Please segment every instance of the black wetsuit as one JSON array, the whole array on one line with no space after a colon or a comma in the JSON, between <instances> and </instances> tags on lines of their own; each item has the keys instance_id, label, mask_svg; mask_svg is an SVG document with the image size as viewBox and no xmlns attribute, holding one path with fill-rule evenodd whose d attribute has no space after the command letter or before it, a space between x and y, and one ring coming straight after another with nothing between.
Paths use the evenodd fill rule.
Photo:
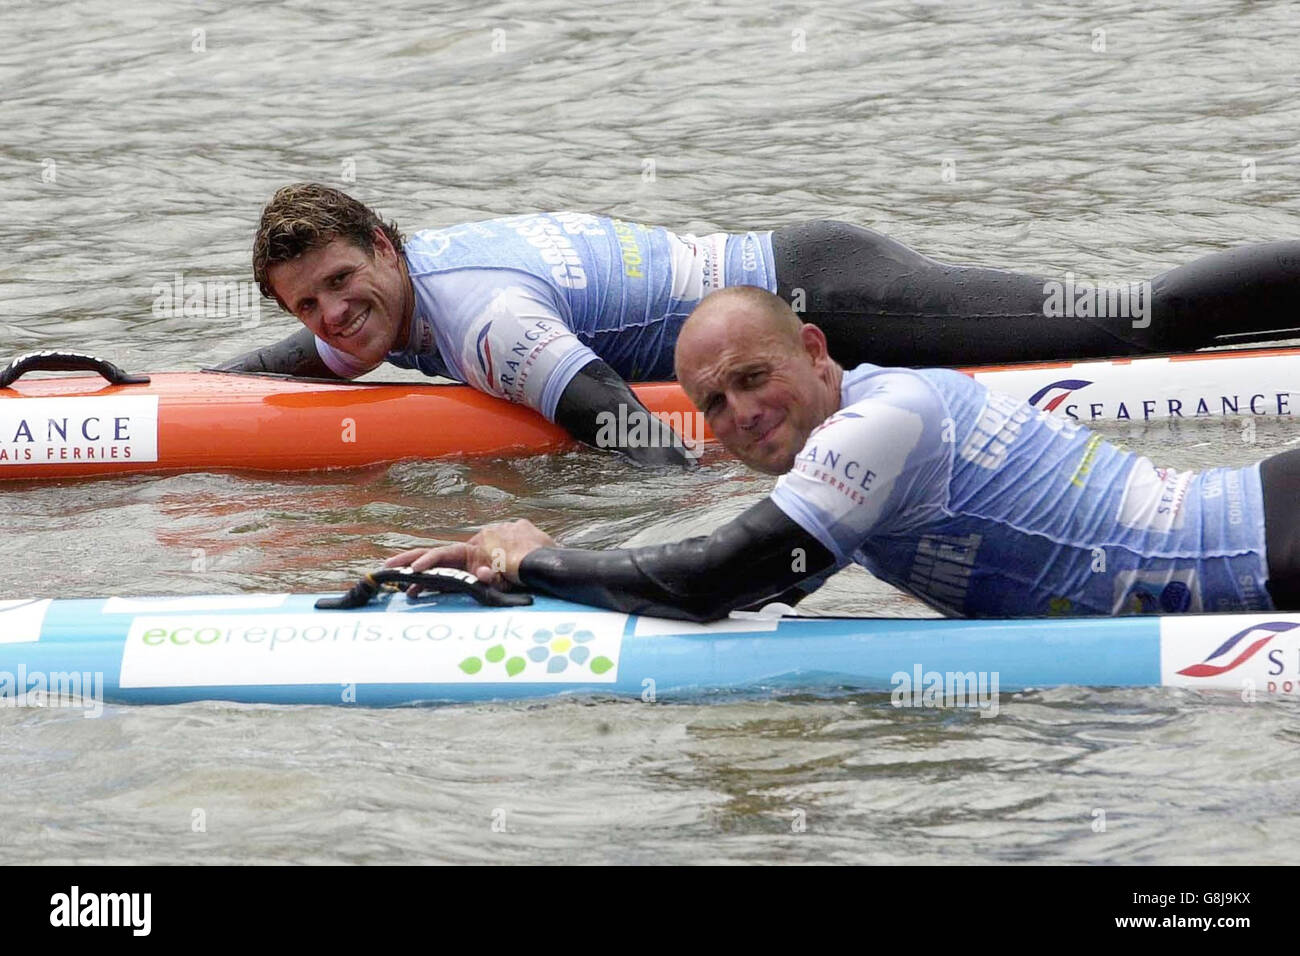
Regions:
<instances>
[{"instance_id":1,"label":"black wetsuit","mask_svg":"<svg viewBox=\"0 0 1300 956\"><path fill-rule=\"evenodd\" d=\"M1261 480L1265 520L1267 559L1270 577L1268 588L1274 603L1280 610L1300 610L1300 450L1292 450L1274 456L1261 462Z\"/></svg>"},{"instance_id":2,"label":"black wetsuit","mask_svg":"<svg viewBox=\"0 0 1300 956\"><path fill-rule=\"evenodd\" d=\"M1151 278L1147 317L1047 315L1048 296L1046 279L1002 270L946 264L928 258L879 233L842 222L814 221L775 229L772 238L779 295L803 310L800 317L825 331L831 355L847 368L867 362L885 366L946 366L1116 356L1191 350L1231 342L1284 338L1300 329L1300 241L1282 241L1245 246L1204 257Z\"/></svg>"},{"instance_id":3,"label":"black wetsuit","mask_svg":"<svg viewBox=\"0 0 1300 956\"><path fill-rule=\"evenodd\" d=\"M778 601L793 605L820 585L834 569L834 557L818 540L790 518L769 498L760 502L709 535L663 545L607 551L549 548L533 551L522 560L518 574L524 586L565 599L631 613L701 621L723 618L732 610ZM1300 611L1300 449L1266 459L1261 465L1270 597L1280 611Z\"/></svg>"}]
</instances>

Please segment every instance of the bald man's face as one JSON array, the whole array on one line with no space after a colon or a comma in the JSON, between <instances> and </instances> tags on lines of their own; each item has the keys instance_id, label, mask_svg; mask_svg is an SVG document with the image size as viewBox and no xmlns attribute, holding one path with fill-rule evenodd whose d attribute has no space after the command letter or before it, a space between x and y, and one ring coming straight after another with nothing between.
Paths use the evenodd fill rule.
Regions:
<instances>
[{"instance_id":1,"label":"bald man's face","mask_svg":"<svg viewBox=\"0 0 1300 956\"><path fill-rule=\"evenodd\" d=\"M676 358L679 382L725 447L752 468L774 476L788 472L813 429L838 409L839 399L823 337L814 326L803 325L796 343L785 330L737 305L695 316L678 338Z\"/></svg>"}]
</instances>

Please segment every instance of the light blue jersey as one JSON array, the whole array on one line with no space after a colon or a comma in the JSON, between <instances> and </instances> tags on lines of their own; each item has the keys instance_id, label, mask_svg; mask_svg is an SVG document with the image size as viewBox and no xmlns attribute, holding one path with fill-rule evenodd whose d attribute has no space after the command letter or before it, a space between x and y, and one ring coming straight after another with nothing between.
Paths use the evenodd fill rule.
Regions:
<instances>
[{"instance_id":1,"label":"light blue jersey","mask_svg":"<svg viewBox=\"0 0 1300 956\"><path fill-rule=\"evenodd\" d=\"M415 291L415 312L408 341L386 358L394 364L465 382L481 390L534 408L553 421L560 395L581 368L599 356L627 381L672 380L674 347L680 326L702 297L723 286L754 285L775 293L776 283L770 232L681 237L667 230L584 214L555 213L511 217L416 233L405 245L404 254ZM333 371L350 378L370 370L318 339L318 352Z\"/></svg>"},{"instance_id":2,"label":"light blue jersey","mask_svg":"<svg viewBox=\"0 0 1300 956\"><path fill-rule=\"evenodd\" d=\"M1074 422L1049 415L949 370L902 370L863 365L843 375L841 409L813 432L791 471L780 479L771 496L780 509L832 551L841 566L855 560L877 576L948 614L977 617L1273 609L1268 592L1262 496L1258 466L1184 473L1155 467L1149 459L1122 450Z\"/></svg>"}]
</instances>

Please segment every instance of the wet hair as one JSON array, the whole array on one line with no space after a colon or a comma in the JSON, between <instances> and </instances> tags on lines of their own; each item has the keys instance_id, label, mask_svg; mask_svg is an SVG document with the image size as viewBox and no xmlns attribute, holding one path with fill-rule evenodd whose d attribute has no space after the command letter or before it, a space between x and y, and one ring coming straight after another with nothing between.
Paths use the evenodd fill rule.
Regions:
<instances>
[{"instance_id":1,"label":"wet hair","mask_svg":"<svg viewBox=\"0 0 1300 956\"><path fill-rule=\"evenodd\" d=\"M267 276L271 267L297 258L308 252L327 245L336 238L345 238L369 254L373 254L375 229L381 230L399 253L403 249L404 238L395 223L385 223L374 210L337 189L316 183L296 183L279 188L263 210L253 245L253 273L264 298L277 299Z\"/></svg>"}]
</instances>

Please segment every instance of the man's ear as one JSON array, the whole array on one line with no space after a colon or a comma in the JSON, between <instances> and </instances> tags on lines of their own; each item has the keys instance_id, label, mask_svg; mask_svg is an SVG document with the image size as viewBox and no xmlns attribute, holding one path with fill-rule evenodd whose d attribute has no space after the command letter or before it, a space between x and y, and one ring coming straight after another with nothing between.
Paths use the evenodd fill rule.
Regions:
<instances>
[{"instance_id":1,"label":"man's ear","mask_svg":"<svg viewBox=\"0 0 1300 956\"><path fill-rule=\"evenodd\" d=\"M828 344L824 332L818 327L810 323L803 323L801 327L799 333L801 343L812 361L816 364L829 356Z\"/></svg>"},{"instance_id":2,"label":"man's ear","mask_svg":"<svg viewBox=\"0 0 1300 956\"><path fill-rule=\"evenodd\" d=\"M377 227L373 230L372 239L374 254L386 257L390 255L396 256L396 251L391 241L381 228Z\"/></svg>"}]
</instances>

